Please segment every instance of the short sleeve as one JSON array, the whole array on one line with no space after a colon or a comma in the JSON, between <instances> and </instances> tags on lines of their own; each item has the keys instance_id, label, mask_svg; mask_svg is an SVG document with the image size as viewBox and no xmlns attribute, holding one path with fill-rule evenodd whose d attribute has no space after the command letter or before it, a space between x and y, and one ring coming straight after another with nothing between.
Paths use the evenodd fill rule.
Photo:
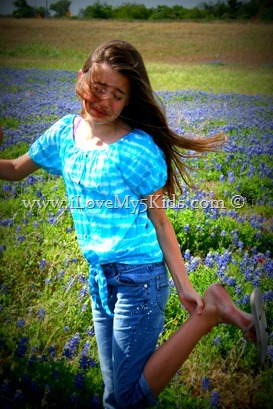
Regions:
<instances>
[{"instance_id":1,"label":"short sleeve","mask_svg":"<svg viewBox=\"0 0 273 409\"><path fill-rule=\"evenodd\" d=\"M167 176L167 167L163 152L161 150L154 142L151 136L142 131L138 131L137 133L132 133L131 138L125 138L124 144L121 145L119 155L121 170L126 183L128 184L132 191L140 196L148 195L153 193L164 186L166 184Z\"/></svg>"},{"instance_id":2,"label":"short sleeve","mask_svg":"<svg viewBox=\"0 0 273 409\"><path fill-rule=\"evenodd\" d=\"M30 157L36 164L44 169L48 172L53 174L60 175L62 174L62 164L60 151L62 138L63 139L67 131L71 129L71 124L73 121L73 116L69 115L64 117L51 126L46 132L42 135L30 146L29 153Z\"/></svg>"}]
</instances>

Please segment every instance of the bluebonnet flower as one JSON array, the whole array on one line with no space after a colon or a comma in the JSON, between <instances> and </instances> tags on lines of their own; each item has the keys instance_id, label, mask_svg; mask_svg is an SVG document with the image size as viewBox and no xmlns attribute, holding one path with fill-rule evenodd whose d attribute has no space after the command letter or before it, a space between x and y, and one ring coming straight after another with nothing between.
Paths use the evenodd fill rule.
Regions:
<instances>
[{"instance_id":1,"label":"bluebonnet flower","mask_svg":"<svg viewBox=\"0 0 273 409\"><path fill-rule=\"evenodd\" d=\"M70 402L74 405L76 405L73 407L77 407L77 403L78 404L80 399L79 398L78 394L77 393L73 393L70 398Z\"/></svg>"},{"instance_id":2,"label":"bluebonnet flower","mask_svg":"<svg viewBox=\"0 0 273 409\"><path fill-rule=\"evenodd\" d=\"M50 393L52 389L50 385L48 384L46 384L45 387L45 394L46 394Z\"/></svg>"},{"instance_id":3,"label":"bluebonnet flower","mask_svg":"<svg viewBox=\"0 0 273 409\"><path fill-rule=\"evenodd\" d=\"M25 236L23 235L19 235L19 236L15 238L16 242L21 243L25 240Z\"/></svg>"},{"instance_id":4,"label":"bluebonnet flower","mask_svg":"<svg viewBox=\"0 0 273 409\"><path fill-rule=\"evenodd\" d=\"M213 341L213 345L219 345L221 342L221 337L220 336L216 336Z\"/></svg>"},{"instance_id":5,"label":"bluebonnet flower","mask_svg":"<svg viewBox=\"0 0 273 409\"><path fill-rule=\"evenodd\" d=\"M235 178L234 173L233 171L228 171L228 182L231 184L235 182Z\"/></svg>"},{"instance_id":6,"label":"bluebonnet flower","mask_svg":"<svg viewBox=\"0 0 273 409\"><path fill-rule=\"evenodd\" d=\"M91 346L90 343L90 341L86 341L83 346L82 352L82 356L87 356Z\"/></svg>"},{"instance_id":7,"label":"bluebonnet flower","mask_svg":"<svg viewBox=\"0 0 273 409\"><path fill-rule=\"evenodd\" d=\"M0 255L1 257L2 252L6 250L6 245L0 245Z\"/></svg>"},{"instance_id":8,"label":"bluebonnet flower","mask_svg":"<svg viewBox=\"0 0 273 409\"><path fill-rule=\"evenodd\" d=\"M268 290L264 292L263 297L264 301L267 302L273 302L273 292L272 290Z\"/></svg>"},{"instance_id":9,"label":"bluebonnet flower","mask_svg":"<svg viewBox=\"0 0 273 409\"><path fill-rule=\"evenodd\" d=\"M88 370L91 367L96 367L97 365L97 363L90 357L84 355L80 357L79 361L79 365L80 369L84 370Z\"/></svg>"},{"instance_id":10,"label":"bluebonnet flower","mask_svg":"<svg viewBox=\"0 0 273 409\"><path fill-rule=\"evenodd\" d=\"M38 319L43 320L44 320L46 313L45 307L44 309L43 307L39 309L38 314Z\"/></svg>"},{"instance_id":11,"label":"bluebonnet flower","mask_svg":"<svg viewBox=\"0 0 273 409\"><path fill-rule=\"evenodd\" d=\"M205 265L209 266L207 267L212 267L214 263L214 259L212 254L210 251L206 256L204 261Z\"/></svg>"},{"instance_id":12,"label":"bluebonnet flower","mask_svg":"<svg viewBox=\"0 0 273 409\"><path fill-rule=\"evenodd\" d=\"M56 225L57 221L56 217L54 215L50 215L48 219L48 223L54 225Z\"/></svg>"},{"instance_id":13,"label":"bluebonnet flower","mask_svg":"<svg viewBox=\"0 0 273 409\"><path fill-rule=\"evenodd\" d=\"M185 261L191 260L190 259L191 255L190 254L190 250L188 249L184 252L183 257Z\"/></svg>"},{"instance_id":14,"label":"bluebonnet flower","mask_svg":"<svg viewBox=\"0 0 273 409\"><path fill-rule=\"evenodd\" d=\"M64 277L65 271L62 270L58 272L57 278L62 279Z\"/></svg>"},{"instance_id":15,"label":"bluebonnet flower","mask_svg":"<svg viewBox=\"0 0 273 409\"><path fill-rule=\"evenodd\" d=\"M56 358L57 356L56 350L54 345L51 345L48 349L48 354L49 354L51 358Z\"/></svg>"},{"instance_id":16,"label":"bluebonnet flower","mask_svg":"<svg viewBox=\"0 0 273 409\"><path fill-rule=\"evenodd\" d=\"M199 265L201 260L200 259L199 257L191 257L190 261L186 266L186 268L188 273L195 271L198 266Z\"/></svg>"},{"instance_id":17,"label":"bluebonnet flower","mask_svg":"<svg viewBox=\"0 0 273 409\"><path fill-rule=\"evenodd\" d=\"M77 389L82 390L84 388L85 378L83 374L81 373L79 373L75 375L74 380L74 384Z\"/></svg>"},{"instance_id":18,"label":"bluebonnet flower","mask_svg":"<svg viewBox=\"0 0 273 409\"><path fill-rule=\"evenodd\" d=\"M267 349L267 355L273 363L273 345L269 345Z\"/></svg>"},{"instance_id":19,"label":"bluebonnet flower","mask_svg":"<svg viewBox=\"0 0 273 409\"><path fill-rule=\"evenodd\" d=\"M88 281L87 277L85 275L81 274L79 274L78 277L78 281L83 284L86 284Z\"/></svg>"},{"instance_id":20,"label":"bluebonnet flower","mask_svg":"<svg viewBox=\"0 0 273 409\"><path fill-rule=\"evenodd\" d=\"M45 259L42 259L40 262L40 270L43 270L47 262Z\"/></svg>"},{"instance_id":21,"label":"bluebonnet flower","mask_svg":"<svg viewBox=\"0 0 273 409\"><path fill-rule=\"evenodd\" d=\"M88 290L86 286L82 287L79 293L79 298L83 298L88 294Z\"/></svg>"},{"instance_id":22,"label":"bluebonnet flower","mask_svg":"<svg viewBox=\"0 0 273 409\"><path fill-rule=\"evenodd\" d=\"M86 331L87 335L88 335L92 337L93 337L95 333L93 328L91 327L89 327Z\"/></svg>"},{"instance_id":23,"label":"bluebonnet flower","mask_svg":"<svg viewBox=\"0 0 273 409\"><path fill-rule=\"evenodd\" d=\"M71 338L65 345L64 347L63 356L64 356L71 359L71 358L77 354L77 350L79 345L80 340L80 336L79 333L75 333Z\"/></svg>"},{"instance_id":24,"label":"bluebonnet flower","mask_svg":"<svg viewBox=\"0 0 273 409\"><path fill-rule=\"evenodd\" d=\"M235 289L235 293L238 295L241 294L242 290L242 286L241 285L237 285Z\"/></svg>"},{"instance_id":25,"label":"bluebonnet flower","mask_svg":"<svg viewBox=\"0 0 273 409\"><path fill-rule=\"evenodd\" d=\"M11 227L13 225L14 221L12 218L8 218L10 219L4 219L0 220L0 225L2 225L4 227Z\"/></svg>"},{"instance_id":26,"label":"bluebonnet flower","mask_svg":"<svg viewBox=\"0 0 273 409\"><path fill-rule=\"evenodd\" d=\"M26 179L26 184L31 185L35 184L37 180L37 178L33 175L29 175Z\"/></svg>"},{"instance_id":27,"label":"bluebonnet flower","mask_svg":"<svg viewBox=\"0 0 273 409\"><path fill-rule=\"evenodd\" d=\"M1 286L1 291L3 294L7 294L8 290L8 289L5 283L4 282Z\"/></svg>"},{"instance_id":28,"label":"bluebonnet flower","mask_svg":"<svg viewBox=\"0 0 273 409\"><path fill-rule=\"evenodd\" d=\"M210 389L211 387L211 382L209 378L208 377L204 377L202 380L202 391L205 391Z\"/></svg>"},{"instance_id":29,"label":"bluebonnet flower","mask_svg":"<svg viewBox=\"0 0 273 409\"><path fill-rule=\"evenodd\" d=\"M28 348L28 343L29 341L27 337L22 337L19 342L18 341L17 347L15 352L16 356L20 357L24 357L26 355Z\"/></svg>"},{"instance_id":30,"label":"bluebonnet flower","mask_svg":"<svg viewBox=\"0 0 273 409\"><path fill-rule=\"evenodd\" d=\"M10 183L6 183L6 182L2 184L2 187L3 191L7 193L7 192L11 192L12 188Z\"/></svg>"},{"instance_id":31,"label":"bluebonnet flower","mask_svg":"<svg viewBox=\"0 0 273 409\"><path fill-rule=\"evenodd\" d=\"M17 327L19 328L23 328L25 325L25 320L23 319L18 319L17 322Z\"/></svg>"},{"instance_id":32,"label":"bluebonnet flower","mask_svg":"<svg viewBox=\"0 0 273 409\"><path fill-rule=\"evenodd\" d=\"M28 363L29 367L33 367L33 362L34 364L37 360L37 356L33 354L28 358Z\"/></svg>"},{"instance_id":33,"label":"bluebonnet flower","mask_svg":"<svg viewBox=\"0 0 273 409\"><path fill-rule=\"evenodd\" d=\"M40 189L37 189L36 192L37 197L41 198L45 198L44 197Z\"/></svg>"},{"instance_id":34,"label":"bluebonnet flower","mask_svg":"<svg viewBox=\"0 0 273 409\"><path fill-rule=\"evenodd\" d=\"M65 283L66 291L69 291L75 283L75 279L72 275L68 280L66 284Z\"/></svg>"},{"instance_id":35,"label":"bluebonnet flower","mask_svg":"<svg viewBox=\"0 0 273 409\"><path fill-rule=\"evenodd\" d=\"M226 281L226 284L232 287L235 287L236 285L236 279L232 277L228 277Z\"/></svg>"},{"instance_id":36,"label":"bluebonnet flower","mask_svg":"<svg viewBox=\"0 0 273 409\"><path fill-rule=\"evenodd\" d=\"M80 312L83 313L87 311L88 305L87 303L84 303L81 308Z\"/></svg>"},{"instance_id":37,"label":"bluebonnet flower","mask_svg":"<svg viewBox=\"0 0 273 409\"><path fill-rule=\"evenodd\" d=\"M245 295L240 299L239 299L236 301L238 305L244 305L244 306L249 304L250 296L247 294Z\"/></svg>"},{"instance_id":38,"label":"bluebonnet flower","mask_svg":"<svg viewBox=\"0 0 273 409\"><path fill-rule=\"evenodd\" d=\"M217 391L213 391L211 394L210 403L213 408L217 408L218 409L220 404L220 393Z\"/></svg>"},{"instance_id":39,"label":"bluebonnet flower","mask_svg":"<svg viewBox=\"0 0 273 409\"><path fill-rule=\"evenodd\" d=\"M244 247L244 243L241 241L239 241L237 245L238 245L238 247L242 249Z\"/></svg>"}]
</instances>

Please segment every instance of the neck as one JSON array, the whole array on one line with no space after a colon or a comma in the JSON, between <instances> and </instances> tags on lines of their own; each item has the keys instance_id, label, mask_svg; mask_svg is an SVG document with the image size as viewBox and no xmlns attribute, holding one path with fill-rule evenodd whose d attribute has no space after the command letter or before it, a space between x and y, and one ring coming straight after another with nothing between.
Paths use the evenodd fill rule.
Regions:
<instances>
[{"instance_id":1,"label":"neck","mask_svg":"<svg viewBox=\"0 0 273 409\"><path fill-rule=\"evenodd\" d=\"M88 130L88 139L97 138L101 138L105 139L112 138L117 131L118 127L118 125L114 122L97 123L88 119L84 119Z\"/></svg>"},{"instance_id":2,"label":"neck","mask_svg":"<svg viewBox=\"0 0 273 409\"><path fill-rule=\"evenodd\" d=\"M75 138L78 144L86 146L91 146L102 147L113 143L117 141L130 132L131 128L125 123L118 119L116 121L103 123L96 123L86 118L81 123L78 128L76 133Z\"/></svg>"}]
</instances>

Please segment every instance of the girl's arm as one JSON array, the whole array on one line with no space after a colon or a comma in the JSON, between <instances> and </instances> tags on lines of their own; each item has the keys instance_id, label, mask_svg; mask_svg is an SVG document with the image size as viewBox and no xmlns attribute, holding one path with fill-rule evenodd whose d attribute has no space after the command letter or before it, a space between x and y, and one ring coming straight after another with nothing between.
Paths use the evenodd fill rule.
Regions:
<instances>
[{"instance_id":1,"label":"girl's arm","mask_svg":"<svg viewBox=\"0 0 273 409\"><path fill-rule=\"evenodd\" d=\"M28 153L15 159L0 159L0 179L12 181L17 181L21 180L38 169L40 168L36 163L32 161Z\"/></svg>"},{"instance_id":2,"label":"girl's arm","mask_svg":"<svg viewBox=\"0 0 273 409\"><path fill-rule=\"evenodd\" d=\"M201 297L194 289L189 279L174 230L170 221L165 212L162 199L163 195L162 188L160 190L151 195L143 197L148 209L148 215L156 230L158 240L164 256L165 261L171 274L181 302L190 313L197 308L197 312L201 315L203 308L203 301Z\"/></svg>"}]
</instances>

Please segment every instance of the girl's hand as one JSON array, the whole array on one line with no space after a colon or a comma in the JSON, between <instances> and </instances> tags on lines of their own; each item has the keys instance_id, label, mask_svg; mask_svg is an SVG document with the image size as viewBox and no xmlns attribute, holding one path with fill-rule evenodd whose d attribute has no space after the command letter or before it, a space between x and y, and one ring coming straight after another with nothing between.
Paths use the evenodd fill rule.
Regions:
<instances>
[{"instance_id":1,"label":"girl's hand","mask_svg":"<svg viewBox=\"0 0 273 409\"><path fill-rule=\"evenodd\" d=\"M201 315L203 311L204 306L204 302L201 296L192 288L190 289L185 289L179 292L179 298L182 304L190 314L194 312L196 310L198 315Z\"/></svg>"}]
</instances>

